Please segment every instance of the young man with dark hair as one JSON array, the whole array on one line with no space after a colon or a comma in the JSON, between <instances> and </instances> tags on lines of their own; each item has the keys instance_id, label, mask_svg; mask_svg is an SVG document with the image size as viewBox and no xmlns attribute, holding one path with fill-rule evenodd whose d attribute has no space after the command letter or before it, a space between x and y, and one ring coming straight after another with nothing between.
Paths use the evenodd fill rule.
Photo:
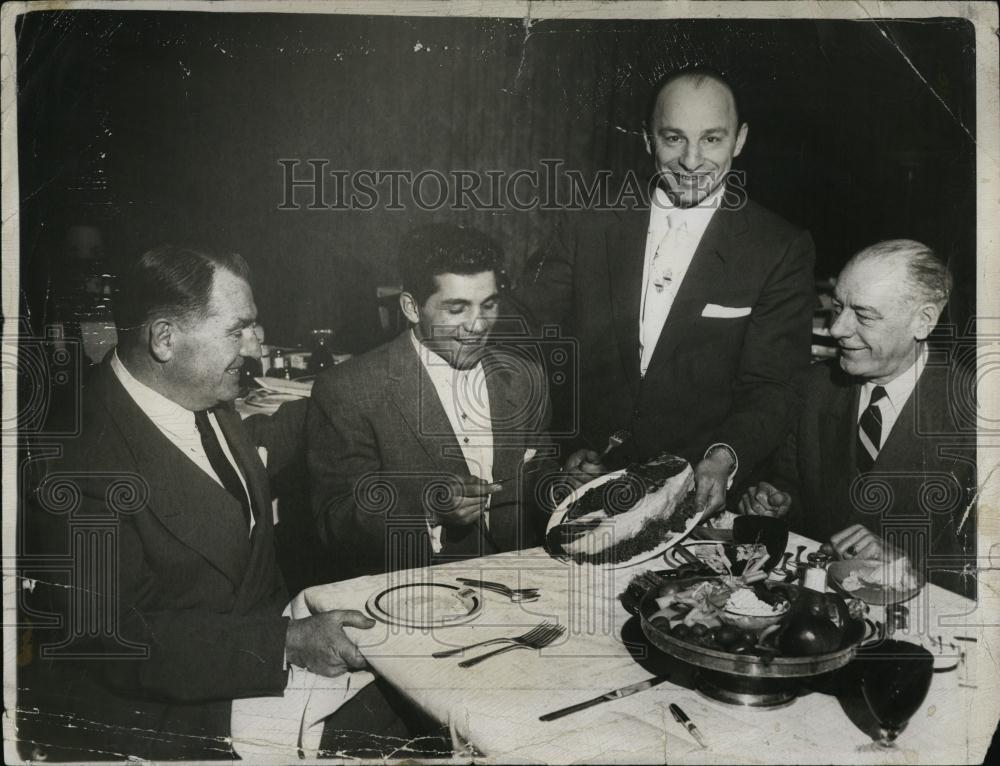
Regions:
<instances>
[{"instance_id":1,"label":"young man with dark hair","mask_svg":"<svg viewBox=\"0 0 1000 766\"><path fill-rule=\"evenodd\" d=\"M434 225L414 230L402 244L400 268L404 282L399 304L411 327L390 343L325 372L314 384L307 421L307 450L313 509L321 539L337 554L346 575L372 574L524 548L538 543L544 522L533 496L537 477L558 467L548 458L553 452L546 432L550 417L546 383L539 367L522 354L487 342L500 311L503 251L484 234L455 225Z\"/></svg>"}]
</instances>

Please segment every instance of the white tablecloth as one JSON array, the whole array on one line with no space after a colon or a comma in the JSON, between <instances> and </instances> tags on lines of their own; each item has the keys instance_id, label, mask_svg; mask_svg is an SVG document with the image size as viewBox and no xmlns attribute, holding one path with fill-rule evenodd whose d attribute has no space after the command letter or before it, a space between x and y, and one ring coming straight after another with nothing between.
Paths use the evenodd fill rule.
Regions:
<instances>
[{"instance_id":1,"label":"white tablecloth","mask_svg":"<svg viewBox=\"0 0 1000 766\"><path fill-rule=\"evenodd\" d=\"M898 741L900 752L892 755L856 751L872 740L834 696L814 692L797 698L791 705L776 709L743 708L711 700L692 689L669 682L622 700L609 702L552 722L539 722L538 716L651 676L631 655L621 640L621 628L630 617L617 598L638 570L664 568L661 560L621 571L560 563L538 549L429 568L362 578L313 588L305 592L315 608L363 608L371 594L403 582L430 581L454 584L456 576L472 576L542 590L541 600L514 605L502 596L487 593L484 611L469 624L424 631L380 624L368 631L350 631L375 669L430 714L444 722L491 761L507 763L866 763L877 762L938 763L981 762L997 719L997 669L989 656L998 649L997 631L986 616L1000 614L988 571L980 581L980 605L931 585L908 604L913 636L921 630L948 638L956 634L978 638L978 643L965 642L977 688L961 687L959 672L936 674L928 697ZM540 652L515 650L468 669L458 667L459 658L433 659L429 654L444 647L460 646L493 637L517 635L544 620L557 621L569 628L562 638ZM670 702L679 704L705 735L710 748L703 750L669 714ZM811 551L817 544L792 535L789 548L805 542Z\"/></svg>"}]
</instances>

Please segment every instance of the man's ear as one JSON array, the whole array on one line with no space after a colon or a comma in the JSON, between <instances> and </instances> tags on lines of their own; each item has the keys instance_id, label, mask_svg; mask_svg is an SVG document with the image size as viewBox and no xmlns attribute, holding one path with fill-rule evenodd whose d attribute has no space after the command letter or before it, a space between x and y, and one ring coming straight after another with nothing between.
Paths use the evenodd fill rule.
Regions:
<instances>
[{"instance_id":1,"label":"man's ear","mask_svg":"<svg viewBox=\"0 0 1000 766\"><path fill-rule=\"evenodd\" d=\"M643 137L647 153L652 156L654 154L652 137L649 132L647 128L643 127Z\"/></svg>"},{"instance_id":2,"label":"man's ear","mask_svg":"<svg viewBox=\"0 0 1000 766\"><path fill-rule=\"evenodd\" d=\"M419 324L420 317L419 310L419 304L411 293L403 291L400 295L399 300L401 310L408 321L413 324Z\"/></svg>"},{"instance_id":3,"label":"man's ear","mask_svg":"<svg viewBox=\"0 0 1000 766\"><path fill-rule=\"evenodd\" d=\"M914 326L913 330L915 339L919 341L925 340L936 325L942 309L931 303L920 306L916 311L914 317Z\"/></svg>"},{"instance_id":4,"label":"man's ear","mask_svg":"<svg viewBox=\"0 0 1000 766\"><path fill-rule=\"evenodd\" d=\"M739 127L736 138L733 155L734 157L739 156L745 144L748 135L749 127L745 121Z\"/></svg>"},{"instance_id":5,"label":"man's ear","mask_svg":"<svg viewBox=\"0 0 1000 766\"><path fill-rule=\"evenodd\" d=\"M174 324L169 319L161 318L153 321L148 325L147 334L150 354L157 362L167 362L172 358L176 341Z\"/></svg>"}]
</instances>

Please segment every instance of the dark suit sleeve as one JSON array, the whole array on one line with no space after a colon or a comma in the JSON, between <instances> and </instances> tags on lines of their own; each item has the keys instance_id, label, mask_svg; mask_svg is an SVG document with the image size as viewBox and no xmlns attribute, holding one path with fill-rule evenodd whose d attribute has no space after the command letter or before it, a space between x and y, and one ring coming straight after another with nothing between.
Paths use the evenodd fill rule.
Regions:
<instances>
[{"instance_id":1,"label":"dark suit sleeve","mask_svg":"<svg viewBox=\"0 0 1000 766\"><path fill-rule=\"evenodd\" d=\"M380 470L381 465L374 431L348 397L338 391L338 386L326 377L322 377L315 383L309 404L306 426L307 440L307 462L310 479L310 503L319 536L324 545L329 546L353 532L356 517L359 511L353 498L356 477Z\"/></svg>"},{"instance_id":2,"label":"dark suit sleeve","mask_svg":"<svg viewBox=\"0 0 1000 766\"><path fill-rule=\"evenodd\" d=\"M284 597L280 582L275 582L268 597L243 614L235 613L220 605L217 611L199 601L194 593L190 609L157 607L158 580L146 557L154 554L146 549L142 524L159 524L147 512L123 513L111 506L106 499L114 495L106 479L79 473L75 485L80 494L80 505L72 516L97 520L117 518L112 538L118 555L100 556L92 550L74 550L67 518L37 507L48 523L40 536L47 553L60 558L68 555L77 575L51 589L53 610L62 616L64 628L82 620L100 628L110 624L115 629L73 636L72 646L87 666L112 688L129 696L169 701L194 702L281 694L288 676L283 667L284 646L288 620L280 616ZM147 657L134 657L135 648L144 648Z\"/></svg>"},{"instance_id":3,"label":"dark suit sleeve","mask_svg":"<svg viewBox=\"0 0 1000 766\"><path fill-rule=\"evenodd\" d=\"M753 309L743 345L738 375L733 382L733 408L706 444L721 442L730 445L738 455L740 466L737 482L778 447L793 424L797 408L794 380L808 367L814 294L813 274L814 248L810 235L804 230L792 239L765 284Z\"/></svg>"},{"instance_id":4,"label":"dark suit sleeve","mask_svg":"<svg viewBox=\"0 0 1000 766\"><path fill-rule=\"evenodd\" d=\"M284 647L289 620L281 616L281 604L284 599L283 587L277 591L272 610L256 610L246 614L218 613L202 608L160 611L149 607L138 609L134 592L153 587L151 577L139 557L124 554L138 542L129 540L129 531L123 527L122 576L135 578L133 587L124 586L121 602L124 635L150 646L150 658L132 663L107 662L103 674L108 684L124 692L185 702L281 695L287 680L287 671L284 667Z\"/></svg>"},{"instance_id":5,"label":"dark suit sleeve","mask_svg":"<svg viewBox=\"0 0 1000 766\"><path fill-rule=\"evenodd\" d=\"M350 576L382 572L404 566L405 552L394 553L390 548L396 544L388 539L390 524L397 525L408 541L400 545L418 545L424 552L408 566L428 558L430 547L422 501L422 489L429 478L417 472L386 473L379 438L391 439L394 435L377 433L356 393L367 384L357 369L344 366L317 380L312 393L307 420L307 462L310 479L310 503L316 529L323 544L342 559L335 563Z\"/></svg>"},{"instance_id":6,"label":"dark suit sleeve","mask_svg":"<svg viewBox=\"0 0 1000 766\"><path fill-rule=\"evenodd\" d=\"M530 461L521 464L519 469L522 473L520 484L512 482L493 498L494 508L505 502L515 502L519 505L522 521L523 537L510 547L516 549L530 547L541 544L551 510L549 502L550 487L564 478L560 471L558 450L551 437L550 430L552 418L552 412L547 383L542 370L539 365L528 378L545 386L541 392L526 391L521 394L524 401L538 401L538 407L531 413L532 423L524 439L524 449L535 452ZM518 491L512 496L512 489L515 485Z\"/></svg>"}]
</instances>

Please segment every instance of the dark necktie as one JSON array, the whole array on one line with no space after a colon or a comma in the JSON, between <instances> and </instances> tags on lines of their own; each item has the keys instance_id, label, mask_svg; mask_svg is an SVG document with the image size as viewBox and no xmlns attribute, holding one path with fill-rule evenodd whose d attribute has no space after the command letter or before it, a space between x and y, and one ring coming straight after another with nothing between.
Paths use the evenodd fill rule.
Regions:
<instances>
[{"instance_id":1,"label":"dark necktie","mask_svg":"<svg viewBox=\"0 0 1000 766\"><path fill-rule=\"evenodd\" d=\"M227 491L240 503L243 510L244 519L249 529L251 516L251 508L248 495L233 465L225 455L215 432L209 421L207 411L195 412L195 421L204 450L213 469Z\"/></svg>"},{"instance_id":2,"label":"dark necktie","mask_svg":"<svg viewBox=\"0 0 1000 766\"><path fill-rule=\"evenodd\" d=\"M863 413L858 423L858 431L856 455L858 468L861 473L865 473L871 470L881 447L882 439L882 412L877 403L887 395L883 386L875 386L871 395L870 403Z\"/></svg>"}]
</instances>

